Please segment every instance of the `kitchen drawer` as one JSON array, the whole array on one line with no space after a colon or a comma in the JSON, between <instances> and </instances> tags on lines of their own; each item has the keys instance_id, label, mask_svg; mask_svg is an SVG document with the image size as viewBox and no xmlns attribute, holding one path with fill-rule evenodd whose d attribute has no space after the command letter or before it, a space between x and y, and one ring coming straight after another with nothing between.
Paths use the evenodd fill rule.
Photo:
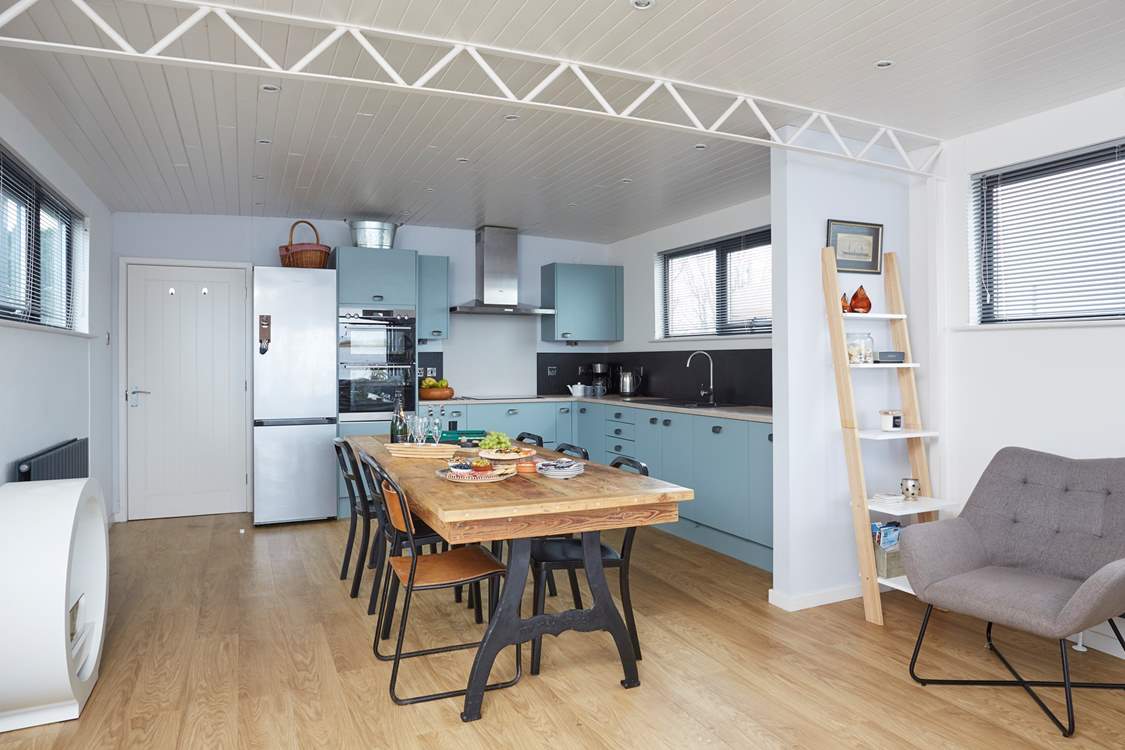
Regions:
<instances>
[{"instance_id":1,"label":"kitchen drawer","mask_svg":"<svg viewBox=\"0 0 1125 750\"><path fill-rule=\"evenodd\" d=\"M633 424L608 420L606 422L606 435L615 438L624 438L630 440L635 440L635 429Z\"/></svg>"},{"instance_id":2,"label":"kitchen drawer","mask_svg":"<svg viewBox=\"0 0 1125 750\"><path fill-rule=\"evenodd\" d=\"M521 432L529 432L541 436L546 444L556 442L556 405L552 403L473 403L469 411L468 429L504 432L514 440Z\"/></svg>"},{"instance_id":3,"label":"kitchen drawer","mask_svg":"<svg viewBox=\"0 0 1125 750\"><path fill-rule=\"evenodd\" d=\"M605 413L607 420L611 420L615 421L624 422L628 424L635 424L638 415L638 411L625 407L615 407L607 405L605 408Z\"/></svg>"},{"instance_id":4,"label":"kitchen drawer","mask_svg":"<svg viewBox=\"0 0 1125 750\"><path fill-rule=\"evenodd\" d=\"M630 439L618 438L610 436L605 436L605 451L612 455L607 458L607 462L611 460L613 455L621 455L633 458L636 458L636 445L634 441Z\"/></svg>"}]
</instances>

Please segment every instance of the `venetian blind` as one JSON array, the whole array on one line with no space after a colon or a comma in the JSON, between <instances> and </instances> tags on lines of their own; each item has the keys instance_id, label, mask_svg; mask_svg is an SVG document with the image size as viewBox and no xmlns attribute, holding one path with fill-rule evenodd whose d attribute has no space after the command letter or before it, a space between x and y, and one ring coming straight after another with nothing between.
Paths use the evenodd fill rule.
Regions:
<instances>
[{"instance_id":1,"label":"venetian blind","mask_svg":"<svg viewBox=\"0 0 1125 750\"><path fill-rule=\"evenodd\" d=\"M85 220L63 199L41 183L8 152L0 147L0 318L66 329L77 329L84 316L84 305L76 305L75 289L84 289L85 255Z\"/></svg>"},{"instance_id":2,"label":"venetian blind","mask_svg":"<svg viewBox=\"0 0 1125 750\"><path fill-rule=\"evenodd\" d=\"M770 333L772 329L772 254L770 228L766 227L756 230L658 254L656 260L657 287L663 302L657 320L658 336L668 338L686 336Z\"/></svg>"},{"instance_id":3,"label":"venetian blind","mask_svg":"<svg viewBox=\"0 0 1125 750\"><path fill-rule=\"evenodd\" d=\"M1045 159L972 176L971 228L977 322L984 323L1125 318L1125 139Z\"/></svg>"}]
</instances>

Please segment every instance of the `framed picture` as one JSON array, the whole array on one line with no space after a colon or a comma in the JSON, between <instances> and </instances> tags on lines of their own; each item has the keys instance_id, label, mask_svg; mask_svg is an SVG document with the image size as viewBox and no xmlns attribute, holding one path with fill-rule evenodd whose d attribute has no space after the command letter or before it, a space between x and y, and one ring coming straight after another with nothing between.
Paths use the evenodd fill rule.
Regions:
<instances>
[{"instance_id":1,"label":"framed picture","mask_svg":"<svg viewBox=\"0 0 1125 750\"><path fill-rule=\"evenodd\" d=\"M881 274L882 270L882 241L883 225L879 224L835 220L829 219L827 223L827 234L826 245L835 248L837 271L847 272Z\"/></svg>"}]
</instances>

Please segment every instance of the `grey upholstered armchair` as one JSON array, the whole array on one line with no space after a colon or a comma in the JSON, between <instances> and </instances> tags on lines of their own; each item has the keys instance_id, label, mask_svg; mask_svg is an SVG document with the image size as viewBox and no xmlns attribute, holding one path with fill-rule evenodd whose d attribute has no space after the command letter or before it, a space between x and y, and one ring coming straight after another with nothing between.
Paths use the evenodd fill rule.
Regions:
<instances>
[{"instance_id":1,"label":"grey upholstered armchair","mask_svg":"<svg viewBox=\"0 0 1125 750\"><path fill-rule=\"evenodd\" d=\"M928 604L910 665L911 676L920 684L1022 686L1066 737L1075 730L1071 688L1122 689L1125 684L1070 682L1066 638L1106 620L1124 649L1125 640L1112 618L1125 612L1125 459L1076 460L1020 448L1003 448L990 463L958 518L912 526L902 532L901 547L908 580L919 599ZM914 669L934 606L987 620L987 643L1016 680L950 680L921 678ZM994 622L1058 641L1062 659L1063 681L1024 680L991 641ZM1065 691L1068 724L1064 725L1035 694L1033 687L1062 687Z\"/></svg>"}]
</instances>

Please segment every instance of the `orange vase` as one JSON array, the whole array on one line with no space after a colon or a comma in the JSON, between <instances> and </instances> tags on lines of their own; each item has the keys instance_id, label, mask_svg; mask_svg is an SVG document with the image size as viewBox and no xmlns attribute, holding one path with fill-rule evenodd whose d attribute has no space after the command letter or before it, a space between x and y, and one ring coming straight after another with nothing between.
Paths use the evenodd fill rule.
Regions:
<instances>
[{"instance_id":1,"label":"orange vase","mask_svg":"<svg viewBox=\"0 0 1125 750\"><path fill-rule=\"evenodd\" d=\"M841 295L841 304L842 312L846 313L850 311L846 293Z\"/></svg>"},{"instance_id":2,"label":"orange vase","mask_svg":"<svg viewBox=\"0 0 1125 750\"><path fill-rule=\"evenodd\" d=\"M849 306L851 312L862 313L869 313L872 307L872 303L863 286L860 286L852 297Z\"/></svg>"}]
</instances>

